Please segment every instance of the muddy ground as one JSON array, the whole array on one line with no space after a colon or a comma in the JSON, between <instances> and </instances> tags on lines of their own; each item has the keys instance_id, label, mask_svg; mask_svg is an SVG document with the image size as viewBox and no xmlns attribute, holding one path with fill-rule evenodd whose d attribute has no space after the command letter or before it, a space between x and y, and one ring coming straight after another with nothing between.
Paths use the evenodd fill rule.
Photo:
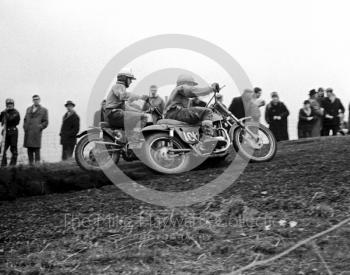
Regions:
<instances>
[{"instance_id":1,"label":"muddy ground","mask_svg":"<svg viewBox=\"0 0 350 275\"><path fill-rule=\"evenodd\" d=\"M68 184L70 176L78 186L99 187L80 191L70 191L70 187L63 190L67 193L55 193L14 199L18 194L7 201L0 201L0 274L224 274L235 270L256 260L266 259L287 249L299 241L327 229L350 216L350 137L335 137L282 143L274 160L264 164L249 164L243 174L226 190L211 200L188 207L170 209L152 205L136 200L113 185L102 175L86 175L72 163L52 165L33 169L23 168L12 179L23 180L22 184L37 177L43 182L48 179L54 180L56 188L43 193L60 192L59 183ZM286 256L262 266L251 268L243 274L350 274L350 225L347 224L298 248ZM197 187L219 176L225 169L227 163L209 163L194 171L178 175L160 175L152 172L140 163L122 164L122 169L141 184L158 190L181 191ZM28 175L24 180L21 173Z\"/></svg>"}]
</instances>

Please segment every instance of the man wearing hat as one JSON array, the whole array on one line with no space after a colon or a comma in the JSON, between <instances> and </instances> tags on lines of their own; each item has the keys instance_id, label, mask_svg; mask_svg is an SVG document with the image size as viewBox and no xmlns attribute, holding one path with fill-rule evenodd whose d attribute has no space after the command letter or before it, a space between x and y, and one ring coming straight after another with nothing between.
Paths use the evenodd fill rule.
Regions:
<instances>
[{"instance_id":1,"label":"man wearing hat","mask_svg":"<svg viewBox=\"0 0 350 275\"><path fill-rule=\"evenodd\" d=\"M311 137L319 137L321 134L322 126L323 122L323 118L324 110L321 105L320 102L318 95L318 94L315 89L313 89L309 91L309 99L310 105L312 110L315 115L315 120L312 129L311 133ZM319 91L321 89L320 87Z\"/></svg>"},{"instance_id":2,"label":"man wearing hat","mask_svg":"<svg viewBox=\"0 0 350 275\"><path fill-rule=\"evenodd\" d=\"M76 135L78 134L80 126L80 119L78 115L76 113L74 109L75 105L72 101L68 100L65 105L67 111L63 117L63 120L60 133L60 140L62 147L62 160L66 160L71 158L73 154L74 148L76 144Z\"/></svg>"},{"instance_id":3,"label":"man wearing hat","mask_svg":"<svg viewBox=\"0 0 350 275\"><path fill-rule=\"evenodd\" d=\"M18 152L17 148L18 136L18 131L17 126L20 121L20 115L18 111L14 107L14 100L9 98L10 99L6 99L6 109L0 113L1 126L3 126L3 130L1 134L4 136L4 144L1 144L1 149L3 149L3 155L2 159L1 166L7 166L7 156L6 154L9 147L12 154L10 165L16 165L17 161Z\"/></svg>"}]
</instances>

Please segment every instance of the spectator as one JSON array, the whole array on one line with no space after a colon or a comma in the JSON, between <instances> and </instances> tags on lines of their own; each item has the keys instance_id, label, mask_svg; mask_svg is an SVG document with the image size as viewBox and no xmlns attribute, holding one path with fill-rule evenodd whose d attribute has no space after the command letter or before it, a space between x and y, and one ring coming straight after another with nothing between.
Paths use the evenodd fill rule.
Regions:
<instances>
[{"instance_id":1,"label":"spectator","mask_svg":"<svg viewBox=\"0 0 350 275\"><path fill-rule=\"evenodd\" d=\"M106 101L105 99L101 102L101 106L100 110L96 111L94 115L94 119L93 124L94 127L99 127L99 123L105 121L105 113L106 105Z\"/></svg>"},{"instance_id":2,"label":"spectator","mask_svg":"<svg viewBox=\"0 0 350 275\"><path fill-rule=\"evenodd\" d=\"M317 99L319 102L320 106L322 106L323 101L325 98L325 92L324 88L320 87L319 89L318 87L317 94Z\"/></svg>"},{"instance_id":3,"label":"spectator","mask_svg":"<svg viewBox=\"0 0 350 275\"><path fill-rule=\"evenodd\" d=\"M253 103L257 106L257 110L259 119L260 122L261 113L259 108L265 105L265 101L262 99L261 98L262 93L262 89L258 87L255 87L252 99Z\"/></svg>"},{"instance_id":4,"label":"spectator","mask_svg":"<svg viewBox=\"0 0 350 275\"><path fill-rule=\"evenodd\" d=\"M258 107L261 107L265 105L265 101L262 99L261 98L262 93L262 89L258 87L255 87L254 90L253 99Z\"/></svg>"},{"instance_id":5,"label":"spectator","mask_svg":"<svg viewBox=\"0 0 350 275\"><path fill-rule=\"evenodd\" d=\"M24 139L24 145L27 149L29 161L29 164L38 163L40 162L40 152L41 144L42 132L48 125L48 110L40 105L40 98L37 94L32 97L33 101L33 105L27 108L23 126L25 134Z\"/></svg>"},{"instance_id":6,"label":"spectator","mask_svg":"<svg viewBox=\"0 0 350 275\"><path fill-rule=\"evenodd\" d=\"M308 138L312 136L312 131L314 127L315 121L317 117L314 110L311 108L310 101L305 99L303 108L301 108L299 112L298 131L298 138Z\"/></svg>"},{"instance_id":7,"label":"spectator","mask_svg":"<svg viewBox=\"0 0 350 275\"><path fill-rule=\"evenodd\" d=\"M323 99L324 115L324 121L323 125L322 134L324 136L328 136L330 135L330 131L332 131L332 135L337 135L337 134L340 129L340 115L344 113L345 109L339 98L337 98L333 92L333 89L329 88L326 90L327 98Z\"/></svg>"},{"instance_id":8,"label":"spectator","mask_svg":"<svg viewBox=\"0 0 350 275\"><path fill-rule=\"evenodd\" d=\"M150 88L149 94L150 94L149 98L148 98L143 106L143 111L149 111L151 108L152 110L157 109L154 111L152 111L153 122L155 123L160 119L161 119L164 109L165 103L163 99L157 94L158 90L158 87L155 85L151 85Z\"/></svg>"},{"instance_id":9,"label":"spectator","mask_svg":"<svg viewBox=\"0 0 350 275\"><path fill-rule=\"evenodd\" d=\"M309 91L309 100L311 108L312 109L315 116L314 122L313 124L311 136L314 137L319 137L321 134L321 132L323 120L324 109L321 107L320 102L318 99L318 95L315 89Z\"/></svg>"},{"instance_id":10,"label":"spectator","mask_svg":"<svg viewBox=\"0 0 350 275\"><path fill-rule=\"evenodd\" d=\"M245 89L242 95L243 96L233 98L233 99L229 107L229 111L239 119L250 116L251 117L256 121L259 121L260 115L257 105L253 102L253 91L249 89Z\"/></svg>"},{"instance_id":11,"label":"spectator","mask_svg":"<svg viewBox=\"0 0 350 275\"><path fill-rule=\"evenodd\" d=\"M78 134L80 126L80 120L74 109L75 105L72 101L67 101L65 105L67 109L67 113L63 116L63 120L60 133L61 140L60 140L62 147L62 160L66 160L71 158L73 154L74 149L76 142L76 135Z\"/></svg>"},{"instance_id":12,"label":"spectator","mask_svg":"<svg viewBox=\"0 0 350 275\"><path fill-rule=\"evenodd\" d=\"M17 161L18 151L17 147L18 139L18 131L17 126L20 121L20 115L18 111L14 107L14 99L6 99L6 109L0 113L0 118L1 124L4 128L1 134L4 135L4 146L2 160L1 165L2 167L7 166L7 151L9 147L12 155L10 162L10 166L16 165Z\"/></svg>"},{"instance_id":13,"label":"spectator","mask_svg":"<svg viewBox=\"0 0 350 275\"><path fill-rule=\"evenodd\" d=\"M272 131L275 136L276 140L279 141L287 140L289 139L288 132L288 122L287 117L289 116L289 112L287 108L284 103L279 100L279 97L277 92L272 92L271 96L272 100L266 107L265 113L265 117L266 121L269 125L270 130Z\"/></svg>"}]
</instances>

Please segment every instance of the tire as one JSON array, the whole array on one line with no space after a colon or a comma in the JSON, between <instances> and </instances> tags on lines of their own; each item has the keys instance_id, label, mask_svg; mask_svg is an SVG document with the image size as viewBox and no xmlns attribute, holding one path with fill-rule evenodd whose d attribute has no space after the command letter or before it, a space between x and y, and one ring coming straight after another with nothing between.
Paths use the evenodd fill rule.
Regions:
<instances>
[{"instance_id":1,"label":"tire","mask_svg":"<svg viewBox=\"0 0 350 275\"><path fill-rule=\"evenodd\" d=\"M243 128L239 127L238 127L234 130L233 137L233 144L234 148L239 155L246 159L248 159L252 162L267 162L271 160L275 157L277 150L277 143L275 138L273 134L268 128L263 125L259 123L252 122L249 122L245 123L245 127L254 126L254 127L258 126L259 130L263 132L269 140L271 144L271 148L269 149L267 154L263 157L258 157L254 156L255 151L254 148L252 154L249 153L251 152L247 152L241 142L242 138L242 136Z\"/></svg>"},{"instance_id":2,"label":"tire","mask_svg":"<svg viewBox=\"0 0 350 275\"><path fill-rule=\"evenodd\" d=\"M172 140L173 144L175 145L176 149L184 149L185 147L180 139L173 137L174 138L169 137L168 133L164 132L165 133L158 133L152 134L147 137L142 147L141 152L140 159L150 168L158 172L165 174L173 174L185 172L191 170L191 158L189 153L185 153L181 156L181 160L178 166L170 168L163 166L155 160L154 155L158 153L153 154L152 151L152 146L156 144L156 142L163 140L168 141ZM165 148L167 147L162 147Z\"/></svg>"},{"instance_id":3,"label":"tire","mask_svg":"<svg viewBox=\"0 0 350 275\"><path fill-rule=\"evenodd\" d=\"M81 138L77 144L75 151L75 159L78 165L83 169L87 171L100 171L103 169L107 169L117 164L120 158L120 153L118 152L114 152L110 155L110 159L103 165L101 166L95 159L95 165L93 165L86 160L84 156L84 150L87 145L95 141L101 141L101 138L100 138L98 133L91 133L93 134L88 134ZM89 156L91 160L91 162L93 162L92 158L96 158L90 150ZM109 138L105 137L104 140L107 141L113 141Z\"/></svg>"}]
</instances>

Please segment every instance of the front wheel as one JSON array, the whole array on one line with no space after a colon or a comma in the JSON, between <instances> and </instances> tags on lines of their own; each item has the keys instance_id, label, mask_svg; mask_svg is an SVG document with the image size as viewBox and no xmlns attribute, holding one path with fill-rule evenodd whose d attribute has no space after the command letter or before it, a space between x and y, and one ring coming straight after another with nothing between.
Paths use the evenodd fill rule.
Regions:
<instances>
[{"instance_id":1,"label":"front wheel","mask_svg":"<svg viewBox=\"0 0 350 275\"><path fill-rule=\"evenodd\" d=\"M91 133L93 134L88 134L81 138L78 143L75 150L75 157L76 161L81 168L88 171L98 171L109 168L118 163L120 156L120 152L115 150L109 145L105 146L97 143L103 141L100 137L98 133ZM110 139L106 140L106 138L104 141L111 141Z\"/></svg>"},{"instance_id":2,"label":"front wheel","mask_svg":"<svg viewBox=\"0 0 350 275\"><path fill-rule=\"evenodd\" d=\"M174 137L170 137L168 133L158 133L147 136L142 148L140 157L143 162L152 169L161 173L170 174L181 173L187 171L191 169L190 157L189 153L179 153L175 150L181 150L185 148L182 142L178 138Z\"/></svg>"},{"instance_id":3,"label":"front wheel","mask_svg":"<svg viewBox=\"0 0 350 275\"><path fill-rule=\"evenodd\" d=\"M235 149L243 158L251 160L253 162L265 162L269 161L273 159L277 151L277 143L275 138L272 132L268 128L261 124L256 122L245 122L245 128L239 127L234 130L233 135L233 145ZM246 129L249 129L254 135L253 137L248 133Z\"/></svg>"}]
</instances>

